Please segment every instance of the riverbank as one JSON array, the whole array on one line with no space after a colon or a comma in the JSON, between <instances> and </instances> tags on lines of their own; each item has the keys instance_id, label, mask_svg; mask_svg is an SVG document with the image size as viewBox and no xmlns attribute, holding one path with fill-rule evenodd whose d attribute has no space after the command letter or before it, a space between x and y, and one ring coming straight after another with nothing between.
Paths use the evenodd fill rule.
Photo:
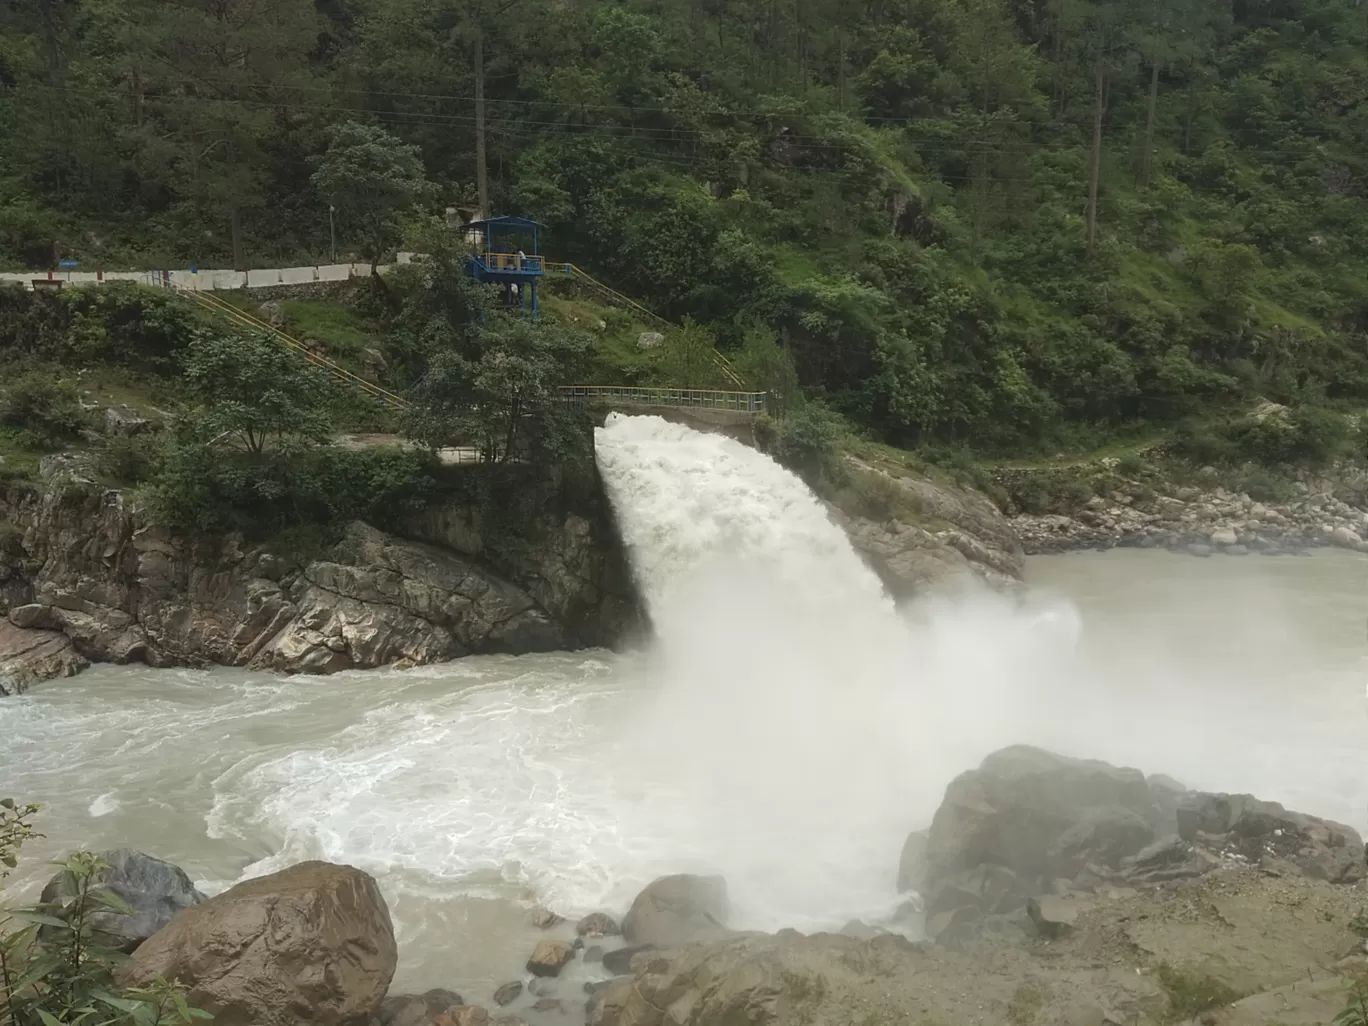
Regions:
<instances>
[{"instance_id":1,"label":"riverbank","mask_svg":"<svg viewBox=\"0 0 1368 1026\"><path fill-rule=\"evenodd\" d=\"M1356 465L1343 464L1323 473L1288 470L1283 478L1259 477L1256 497L1240 487L1249 477L1226 478L1211 468L1192 469L1158 463L1137 474L1121 474L1116 459L1068 469L1006 472L998 476L1006 492L1009 521L1027 555L1119 548L1165 549L1199 557L1297 554L1328 547L1368 553L1368 504L1365 500L1365 470Z\"/></svg>"}]
</instances>

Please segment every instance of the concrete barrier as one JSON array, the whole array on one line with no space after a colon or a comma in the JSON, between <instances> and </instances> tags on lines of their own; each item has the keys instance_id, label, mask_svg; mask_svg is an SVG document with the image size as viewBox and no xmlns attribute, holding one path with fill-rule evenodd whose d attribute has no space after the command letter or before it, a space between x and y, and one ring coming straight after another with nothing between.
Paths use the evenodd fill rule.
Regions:
<instances>
[{"instance_id":1,"label":"concrete barrier","mask_svg":"<svg viewBox=\"0 0 1368 1026\"><path fill-rule=\"evenodd\" d=\"M238 271L227 269L186 269L131 271L87 271L75 270L16 272L0 272L0 283L15 283L31 289L34 280L57 282L64 287L98 285L117 280L136 281L151 285L171 284L175 287L198 291L211 291L265 288L280 286L345 281L353 277L369 277L369 264L345 263L341 264ZM379 269L382 274L391 270L392 265L382 265ZM412 258L412 254L404 254L409 259L400 261L407 264Z\"/></svg>"}]
</instances>

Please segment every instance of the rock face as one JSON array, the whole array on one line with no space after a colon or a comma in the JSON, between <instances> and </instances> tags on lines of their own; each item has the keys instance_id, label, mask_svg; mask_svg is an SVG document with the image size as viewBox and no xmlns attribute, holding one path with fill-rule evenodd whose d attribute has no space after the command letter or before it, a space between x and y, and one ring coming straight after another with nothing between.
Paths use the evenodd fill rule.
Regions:
<instances>
[{"instance_id":1,"label":"rock face","mask_svg":"<svg viewBox=\"0 0 1368 1026\"><path fill-rule=\"evenodd\" d=\"M1021 545L1011 525L987 497L966 488L954 487L905 472L894 473L851 459L852 472L862 477L888 508L882 516L873 516L868 509L833 507L833 517L844 528L856 549L876 572L895 599L908 599L935 587L975 579L1009 591L1020 586L1024 565Z\"/></svg>"},{"instance_id":2,"label":"rock face","mask_svg":"<svg viewBox=\"0 0 1368 1026\"><path fill-rule=\"evenodd\" d=\"M23 622L28 618L22 614L9 620L0 619L0 696L14 695L26 691L31 685L53 679L73 676L89 665L87 660L76 651L71 641L60 632L16 626L13 619Z\"/></svg>"},{"instance_id":3,"label":"rock face","mask_svg":"<svg viewBox=\"0 0 1368 1026\"><path fill-rule=\"evenodd\" d=\"M46 677L74 672L90 661L123 663L141 661L155 666L216 664L321 673L401 662L420 663L488 652L522 652L617 643L639 625L639 607L603 495L563 495L550 484L527 481L538 513L515 540L505 540L464 504L438 507L415 519L409 542L357 522L325 556L300 567L265 549L246 547L240 537L185 538L160 527L119 492L99 488L79 460L51 460L45 487L0 488L0 520L17 526L0 547L0 618L0 688L9 692Z\"/></svg>"},{"instance_id":4,"label":"rock face","mask_svg":"<svg viewBox=\"0 0 1368 1026\"><path fill-rule=\"evenodd\" d=\"M1201 876L1219 868L1259 866L1269 873L1301 876L1336 884L1357 882L1366 875L1361 837L1350 827L1285 810L1282 806L1243 795L1220 795L1180 790L1176 781L1098 762L1068 758L1019 745L991 754L980 767L953 780L936 814L925 843L923 888L928 934L938 939L964 939L984 917L1018 912L1035 899L1032 916L1043 931L1058 924L1053 914L1038 915L1042 898L1060 890L1084 893L1108 887L1150 887ZM915 852L920 842L913 835L907 847Z\"/></svg>"},{"instance_id":5,"label":"rock face","mask_svg":"<svg viewBox=\"0 0 1368 1026\"><path fill-rule=\"evenodd\" d=\"M554 941L543 941L537 944L526 966L528 972L537 977L557 977L561 971L574 958L574 951L571 945Z\"/></svg>"},{"instance_id":6,"label":"rock face","mask_svg":"<svg viewBox=\"0 0 1368 1026\"><path fill-rule=\"evenodd\" d=\"M92 924L106 946L131 952L164 927L179 913L202 903L205 899L180 867L129 848L99 853L99 858L108 867L97 873L91 883L107 888L125 901L134 910L132 915L98 912L91 917ZM44 888L40 900L45 905L64 902L72 897L61 889L62 876L58 873Z\"/></svg>"},{"instance_id":7,"label":"rock face","mask_svg":"<svg viewBox=\"0 0 1368 1026\"><path fill-rule=\"evenodd\" d=\"M715 876L707 877L683 874L660 878L649 885L637 896L622 923L622 933L628 945L646 945L664 948L725 934L730 911L725 879Z\"/></svg>"},{"instance_id":8,"label":"rock face","mask_svg":"<svg viewBox=\"0 0 1368 1026\"><path fill-rule=\"evenodd\" d=\"M242 884L184 912L138 948L122 972L121 981L130 986L149 986L158 975L181 980L187 986L191 1003L211 1013L219 1026L343 1026L378 1013L396 967L397 951L388 910L373 878L351 867L312 862Z\"/></svg>"}]
</instances>

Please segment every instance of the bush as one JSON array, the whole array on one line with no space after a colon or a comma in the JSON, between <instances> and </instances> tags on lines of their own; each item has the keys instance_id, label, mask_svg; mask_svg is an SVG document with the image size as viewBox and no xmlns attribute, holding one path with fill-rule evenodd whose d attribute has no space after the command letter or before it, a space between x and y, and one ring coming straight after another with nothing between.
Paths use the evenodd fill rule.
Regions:
<instances>
[{"instance_id":1,"label":"bush","mask_svg":"<svg viewBox=\"0 0 1368 1026\"><path fill-rule=\"evenodd\" d=\"M774 455L778 462L799 474L810 484L838 479L841 475L838 444L843 432L843 423L837 416L816 403L809 402L778 423L778 437Z\"/></svg>"},{"instance_id":2,"label":"bush","mask_svg":"<svg viewBox=\"0 0 1368 1026\"><path fill-rule=\"evenodd\" d=\"M1261 419L1247 417L1210 424L1189 422L1181 426L1174 440L1174 450L1195 463L1228 466L1249 462L1268 467L1286 464L1315 468L1322 467L1345 455L1349 451L1353 428L1348 419L1335 411L1316 406L1302 406L1285 415L1268 415Z\"/></svg>"},{"instance_id":3,"label":"bush","mask_svg":"<svg viewBox=\"0 0 1368 1026\"><path fill-rule=\"evenodd\" d=\"M58 902L22 909L0 909L0 1011L0 1026L95 1026L184 1026L213 1017L188 1005L179 986L160 979L149 989L119 988L115 976L123 954L99 945L91 920L94 912L132 913L121 897L96 883L106 865L90 852L75 852L59 865L63 881ZM17 805L11 798L0 799L0 880L17 864L18 851L24 842L36 836L31 823L39 807Z\"/></svg>"},{"instance_id":4,"label":"bush","mask_svg":"<svg viewBox=\"0 0 1368 1026\"><path fill-rule=\"evenodd\" d=\"M29 371L11 382L0 396L0 426L21 429L29 435L34 447L43 448L54 447L76 436L85 421L75 389L69 383L40 371Z\"/></svg>"}]
</instances>

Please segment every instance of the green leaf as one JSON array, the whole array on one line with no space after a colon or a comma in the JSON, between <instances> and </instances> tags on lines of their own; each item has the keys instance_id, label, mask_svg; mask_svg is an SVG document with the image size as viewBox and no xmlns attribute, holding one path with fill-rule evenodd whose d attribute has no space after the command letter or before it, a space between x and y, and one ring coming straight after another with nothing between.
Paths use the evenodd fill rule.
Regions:
<instances>
[{"instance_id":1,"label":"green leaf","mask_svg":"<svg viewBox=\"0 0 1368 1026\"><path fill-rule=\"evenodd\" d=\"M109 888L101 887L90 890L89 896L93 901L114 912L124 915L135 915L134 910L124 898Z\"/></svg>"},{"instance_id":2,"label":"green leaf","mask_svg":"<svg viewBox=\"0 0 1368 1026\"><path fill-rule=\"evenodd\" d=\"M8 914L12 919L37 925L54 927L59 929L70 930L71 926L68 922L62 919L34 911L26 910L13 910Z\"/></svg>"},{"instance_id":3,"label":"green leaf","mask_svg":"<svg viewBox=\"0 0 1368 1026\"><path fill-rule=\"evenodd\" d=\"M35 1010L45 1026L64 1026L61 1022L48 1012L41 1008Z\"/></svg>"}]
</instances>

